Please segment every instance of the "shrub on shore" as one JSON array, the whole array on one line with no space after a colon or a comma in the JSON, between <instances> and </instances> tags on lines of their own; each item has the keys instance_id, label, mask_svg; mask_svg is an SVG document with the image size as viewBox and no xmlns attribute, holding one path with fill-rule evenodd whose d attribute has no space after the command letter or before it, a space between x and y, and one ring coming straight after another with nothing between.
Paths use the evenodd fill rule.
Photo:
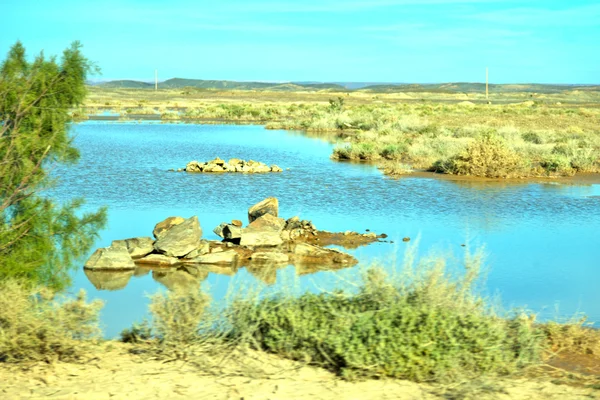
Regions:
<instances>
[{"instance_id":1,"label":"shrub on shore","mask_svg":"<svg viewBox=\"0 0 600 400\"><path fill-rule=\"evenodd\" d=\"M16 281L8 280L0 282L0 361L11 362L25 361L58 360L72 361L80 358L85 354L87 345L99 337L98 316L103 303L97 301L86 303L85 294L82 290L75 299L56 299L54 293L48 289L32 288Z\"/></svg>"},{"instance_id":2,"label":"shrub on shore","mask_svg":"<svg viewBox=\"0 0 600 400\"><path fill-rule=\"evenodd\" d=\"M500 318L491 311L483 298L479 297L474 288L480 265L480 257L467 257L466 272L456 280L440 260L424 264L415 269L408 265L408 270L415 271L413 275L399 280L392 279L376 268L368 271L364 282L356 293L342 292L315 294L307 293L297 297L278 295L257 301L243 300L235 302L230 314L233 337L250 336L250 343L258 349L294 359L307 361L334 371L347 378L368 377L388 377L408 379L416 381L450 381L460 378L470 378L484 374L499 374L510 373L539 359L542 347L542 332L534 326L530 317L523 315L510 318Z\"/></svg>"}]
</instances>

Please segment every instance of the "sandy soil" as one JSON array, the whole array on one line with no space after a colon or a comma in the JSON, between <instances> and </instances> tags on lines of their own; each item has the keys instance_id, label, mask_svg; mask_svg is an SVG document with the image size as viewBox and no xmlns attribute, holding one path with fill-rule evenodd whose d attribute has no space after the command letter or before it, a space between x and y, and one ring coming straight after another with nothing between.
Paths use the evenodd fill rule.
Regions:
<instances>
[{"instance_id":1,"label":"sandy soil","mask_svg":"<svg viewBox=\"0 0 600 400\"><path fill-rule=\"evenodd\" d=\"M180 361L167 362L151 359L147 356L130 354L128 345L116 343L107 345L90 355L88 360L80 364L58 363L41 363L10 365L0 365L0 398L5 399L189 399L337 399L461 399L465 398L494 399L600 399L600 390L560 385L541 380L501 380L483 383L446 386L433 386L398 380L371 380L354 383L343 381L326 371L264 354L254 354L252 362L241 368L210 372L192 363Z\"/></svg>"}]
</instances>

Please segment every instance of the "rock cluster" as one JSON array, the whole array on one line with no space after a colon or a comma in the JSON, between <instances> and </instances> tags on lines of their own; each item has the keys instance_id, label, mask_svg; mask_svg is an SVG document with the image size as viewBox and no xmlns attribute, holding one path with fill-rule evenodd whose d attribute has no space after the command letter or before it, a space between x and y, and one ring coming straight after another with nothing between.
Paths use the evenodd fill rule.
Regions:
<instances>
[{"instance_id":1,"label":"rock cluster","mask_svg":"<svg viewBox=\"0 0 600 400\"><path fill-rule=\"evenodd\" d=\"M228 172L249 173L257 173L282 172L282 169L276 165L269 166L263 163L252 160L247 161L235 158L225 161L218 157L214 159L206 162L190 161L185 168L177 171L182 171L194 173L198 173L202 172L207 173L224 173Z\"/></svg>"},{"instance_id":2,"label":"rock cluster","mask_svg":"<svg viewBox=\"0 0 600 400\"><path fill-rule=\"evenodd\" d=\"M268 198L248 208L248 224L244 227L242 221L236 220L221 224L213 230L223 241L208 241L202 239L202 229L196 216L187 219L180 217L170 217L158 223L153 230L154 239L149 237L115 240L109 247L97 249L85 264L86 273L97 287L110 287L101 274L94 274L100 271L131 271L141 266L191 268L201 265L213 266L220 269L229 267L233 272L243 265L252 273L257 274L265 268L270 268L292 264L296 266L311 265L318 266L305 268L309 270L316 268L341 268L355 265L357 260L350 255L335 249L322 247L330 243L339 244L361 242L357 245L367 244L377 240L378 236L374 234L342 233L333 233L317 230L312 222L295 217L286 220L279 217L279 206L277 198ZM166 286L175 286L187 282L185 277L167 277L158 273L157 278L164 280ZM114 287L124 284L132 273L120 277ZM273 271L269 270L268 282L274 279ZM334 238L340 242L332 242L330 238Z\"/></svg>"}]
</instances>

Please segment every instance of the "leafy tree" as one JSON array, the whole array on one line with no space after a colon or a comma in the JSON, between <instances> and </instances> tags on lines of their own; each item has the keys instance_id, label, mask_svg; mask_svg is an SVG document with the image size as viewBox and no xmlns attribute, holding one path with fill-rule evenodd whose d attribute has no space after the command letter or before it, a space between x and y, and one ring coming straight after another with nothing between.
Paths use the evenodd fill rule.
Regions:
<instances>
[{"instance_id":1,"label":"leafy tree","mask_svg":"<svg viewBox=\"0 0 600 400\"><path fill-rule=\"evenodd\" d=\"M74 261L90 250L99 230L106 224L106 212L104 208L94 213L83 213L79 210L83 202L80 198L64 204L58 204L41 192L55 184L55 180L48 174L57 163L74 164L80 155L73 145L69 130L71 119L68 111L82 102L86 94L85 80L88 74L96 69L81 53L81 46L77 41L64 51L59 62L56 57L46 58L42 53L31 62L27 60L23 45L18 41L10 50L5 60L0 66L0 279L14 277L60 289L69 283L69 271Z\"/></svg>"}]
</instances>

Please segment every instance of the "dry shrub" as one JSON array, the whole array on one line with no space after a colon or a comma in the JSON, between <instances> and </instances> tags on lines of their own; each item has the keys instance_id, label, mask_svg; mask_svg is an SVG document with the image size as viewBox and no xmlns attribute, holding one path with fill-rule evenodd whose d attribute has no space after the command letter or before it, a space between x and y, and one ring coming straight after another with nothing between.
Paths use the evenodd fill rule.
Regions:
<instances>
[{"instance_id":1,"label":"dry shrub","mask_svg":"<svg viewBox=\"0 0 600 400\"><path fill-rule=\"evenodd\" d=\"M99 300L87 304L84 291L80 291L75 299L56 299L54 293L46 289L28 287L15 281L0 282L0 360L11 362L33 360L56 360L73 361L82 357L86 352L89 344L93 343L98 337L100 332L98 325L99 312L103 304Z\"/></svg>"},{"instance_id":2,"label":"dry shrub","mask_svg":"<svg viewBox=\"0 0 600 400\"><path fill-rule=\"evenodd\" d=\"M600 356L600 330L594 328L587 322L585 317L566 323L553 322L549 322L542 325L543 330L546 335L550 351L554 353L567 352Z\"/></svg>"},{"instance_id":3,"label":"dry shrub","mask_svg":"<svg viewBox=\"0 0 600 400\"><path fill-rule=\"evenodd\" d=\"M507 145L504 139L491 132L484 132L481 136L469 144L465 150L456 156L440 164L442 171L447 173L459 175L467 175L491 178L501 178L520 177L523 171L524 163L520 156Z\"/></svg>"}]
</instances>

